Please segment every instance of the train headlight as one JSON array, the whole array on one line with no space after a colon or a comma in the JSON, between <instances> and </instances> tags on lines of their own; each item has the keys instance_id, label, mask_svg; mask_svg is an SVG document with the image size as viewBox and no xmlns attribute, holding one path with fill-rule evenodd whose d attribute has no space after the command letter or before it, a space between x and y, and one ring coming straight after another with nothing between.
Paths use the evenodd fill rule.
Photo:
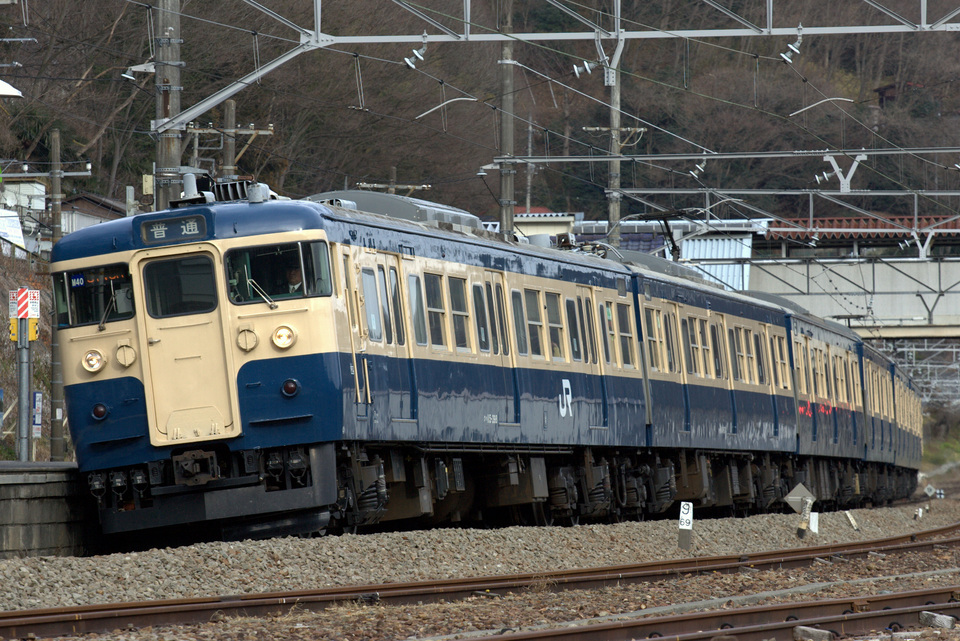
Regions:
<instances>
[{"instance_id":1,"label":"train headlight","mask_svg":"<svg viewBox=\"0 0 960 641\"><path fill-rule=\"evenodd\" d=\"M296 341L297 335L295 330L291 327L286 325L282 325L276 328L272 336L273 343L280 349L289 349Z\"/></svg>"},{"instance_id":2,"label":"train headlight","mask_svg":"<svg viewBox=\"0 0 960 641\"><path fill-rule=\"evenodd\" d=\"M101 370L106 365L107 360L103 353L96 349L90 349L82 356L82 364L84 368L91 373L95 373Z\"/></svg>"}]
</instances>

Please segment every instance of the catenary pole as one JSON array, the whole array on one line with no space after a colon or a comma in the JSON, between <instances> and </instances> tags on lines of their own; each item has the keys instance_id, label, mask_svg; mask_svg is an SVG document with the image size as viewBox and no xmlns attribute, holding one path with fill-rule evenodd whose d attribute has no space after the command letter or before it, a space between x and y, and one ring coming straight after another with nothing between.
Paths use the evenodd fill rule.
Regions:
<instances>
[{"instance_id":1,"label":"catenary pole","mask_svg":"<svg viewBox=\"0 0 960 641\"><path fill-rule=\"evenodd\" d=\"M159 27L155 44L156 56L156 119L160 121L179 115L181 110L180 61L180 0L159 0L157 7L159 11L157 22ZM156 206L158 210L167 208L171 199L179 196L180 186L181 128L171 128L161 132L157 139L157 162L155 177Z\"/></svg>"},{"instance_id":2,"label":"catenary pole","mask_svg":"<svg viewBox=\"0 0 960 641\"><path fill-rule=\"evenodd\" d=\"M63 376L56 313L56 302L54 301L53 318L51 324L51 422L50 457L52 461L61 461L65 459L63 384ZM51 134L51 152L52 160L51 183L52 190L51 199L51 211L52 245L62 237L62 226L61 149L59 129L52 129Z\"/></svg>"}]
</instances>

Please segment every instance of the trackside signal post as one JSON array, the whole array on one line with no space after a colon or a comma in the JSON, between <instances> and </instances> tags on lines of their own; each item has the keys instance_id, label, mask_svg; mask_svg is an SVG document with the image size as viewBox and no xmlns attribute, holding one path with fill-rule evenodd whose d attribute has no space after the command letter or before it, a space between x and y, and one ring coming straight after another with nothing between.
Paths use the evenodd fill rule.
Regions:
<instances>
[{"instance_id":1,"label":"trackside signal post","mask_svg":"<svg viewBox=\"0 0 960 641\"><path fill-rule=\"evenodd\" d=\"M40 307L40 291L22 287L16 290L10 290L9 297L10 337L16 344L18 359L18 420L17 441L18 461L25 462L30 459L31 388L30 381L31 343L37 339ZM34 399L34 407L40 405L36 399Z\"/></svg>"}]
</instances>

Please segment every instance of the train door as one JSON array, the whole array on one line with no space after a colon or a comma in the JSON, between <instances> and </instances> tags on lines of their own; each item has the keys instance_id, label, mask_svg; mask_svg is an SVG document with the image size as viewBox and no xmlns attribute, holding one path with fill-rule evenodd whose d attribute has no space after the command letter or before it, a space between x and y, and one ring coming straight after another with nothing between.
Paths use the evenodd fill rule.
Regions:
<instances>
[{"instance_id":1,"label":"train door","mask_svg":"<svg viewBox=\"0 0 960 641\"><path fill-rule=\"evenodd\" d=\"M359 270L360 307L362 333L366 339L366 350L363 356L364 372L371 402L381 407L381 415L393 420L410 420L414 418L414 408L406 331L402 310L398 257L387 254L374 254L366 256Z\"/></svg>"},{"instance_id":2,"label":"train door","mask_svg":"<svg viewBox=\"0 0 960 641\"><path fill-rule=\"evenodd\" d=\"M144 360L145 394L149 417L151 445L158 446L238 436L241 428L236 412L236 393L230 386L232 367L231 357L225 346L224 337L228 335L218 298L218 265L222 264L220 253L212 245L198 244L189 248L179 247L168 250L155 249L140 253L131 262L131 271L141 276L134 285L136 298L145 302L146 313L138 315L139 330L145 341L140 350Z\"/></svg>"},{"instance_id":3,"label":"train door","mask_svg":"<svg viewBox=\"0 0 960 641\"><path fill-rule=\"evenodd\" d=\"M596 327L593 317L594 304L591 289L587 287L577 286L576 299L566 299L565 303L569 332L572 359L582 361L585 373L582 392L589 410L589 427L608 427L609 420L605 384L597 350Z\"/></svg>"},{"instance_id":4,"label":"train door","mask_svg":"<svg viewBox=\"0 0 960 641\"><path fill-rule=\"evenodd\" d=\"M355 271L355 265L350 246L343 246L341 260L342 286L349 318L351 353L350 373L354 382L356 416L366 419L372 399L368 384L369 378L369 365L366 359L366 336L361 330L360 292L358 286L358 275Z\"/></svg>"},{"instance_id":5,"label":"train door","mask_svg":"<svg viewBox=\"0 0 960 641\"><path fill-rule=\"evenodd\" d=\"M500 365L501 373L498 378L502 383L500 395L503 401L502 408L498 413L498 424L520 424L519 407L519 394L520 384L517 370L513 367L508 333L506 299L502 273L485 271L482 289L478 284L474 286L474 305L478 318L485 312L488 320L487 328L489 333L486 341L478 335L482 349L485 342L495 361Z\"/></svg>"}]
</instances>

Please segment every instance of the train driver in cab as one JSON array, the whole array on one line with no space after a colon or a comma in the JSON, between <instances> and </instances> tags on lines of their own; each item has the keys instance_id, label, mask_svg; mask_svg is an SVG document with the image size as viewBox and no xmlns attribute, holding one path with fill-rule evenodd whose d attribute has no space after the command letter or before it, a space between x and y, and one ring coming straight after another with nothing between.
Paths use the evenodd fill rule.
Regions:
<instances>
[{"instance_id":1,"label":"train driver in cab","mask_svg":"<svg viewBox=\"0 0 960 641\"><path fill-rule=\"evenodd\" d=\"M303 296L303 284L301 266L298 264L288 264L285 269L285 273L287 289L286 293L292 296Z\"/></svg>"}]
</instances>

